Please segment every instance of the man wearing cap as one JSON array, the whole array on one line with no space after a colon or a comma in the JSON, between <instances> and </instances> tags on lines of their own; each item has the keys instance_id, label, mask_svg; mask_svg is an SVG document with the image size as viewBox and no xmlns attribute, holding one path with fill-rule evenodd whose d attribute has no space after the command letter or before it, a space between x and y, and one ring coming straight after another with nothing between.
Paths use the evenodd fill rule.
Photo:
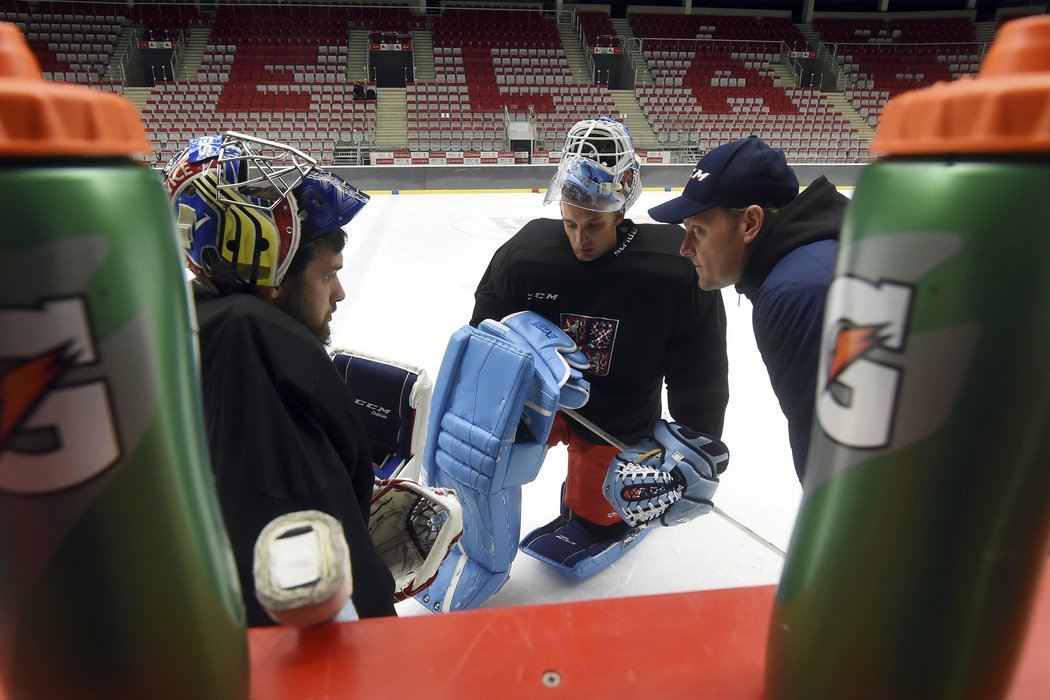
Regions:
<instances>
[{"instance_id":1,"label":"man wearing cap","mask_svg":"<svg viewBox=\"0 0 1050 700\"><path fill-rule=\"evenodd\" d=\"M684 224L686 233L679 252L692 261L702 289L715 290L732 285L753 303L753 330L775 393L788 422L789 437L796 473L803 480L814 404L819 347L826 293L833 275L838 246L837 240L848 201L824 175L816 179L802 193L782 150L771 147L753 136L714 148L699 161L679 197L648 210L655 221Z\"/></svg>"}]
</instances>

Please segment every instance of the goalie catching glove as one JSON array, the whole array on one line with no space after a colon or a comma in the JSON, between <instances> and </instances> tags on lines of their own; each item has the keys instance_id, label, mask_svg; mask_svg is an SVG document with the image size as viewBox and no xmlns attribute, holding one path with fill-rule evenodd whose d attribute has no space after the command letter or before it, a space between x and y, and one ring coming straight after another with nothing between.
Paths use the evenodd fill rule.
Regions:
<instances>
[{"instance_id":1,"label":"goalie catching glove","mask_svg":"<svg viewBox=\"0 0 1050 700\"><path fill-rule=\"evenodd\" d=\"M604 495L624 521L632 526L654 527L682 524L713 509L713 499L721 475L728 465L729 453L725 445L719 440L691 430L679 424L660 420L654 426L652 436L621 452L613 459L603 485Z\"/></svg>"},{"instance_id":2,"label":"goalie catching glove","mask_svg":"<svg viewBox=\"0 0 1050 700\"><path fill-rule=\"evenodd\" d=\"M463 511L454 491L446 488L430 488L409 480L399 479L377 480L374 487L369 524L370 537L395 580L395 601L403 600L424 591L436 578L440 566L463 533Z\"/></svg>"}]
</instances>

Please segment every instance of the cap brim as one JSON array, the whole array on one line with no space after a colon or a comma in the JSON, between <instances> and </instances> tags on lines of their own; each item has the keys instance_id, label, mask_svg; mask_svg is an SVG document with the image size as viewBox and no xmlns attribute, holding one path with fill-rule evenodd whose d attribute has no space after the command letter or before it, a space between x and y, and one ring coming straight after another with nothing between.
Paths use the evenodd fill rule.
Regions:
<instances>
[{"instance_id":1,"label":"cap brim","mask_svg":"<svg viewBox=\"0 0 1050 700\"><path fill-rule=\"evenodd\" d=\"M680 196L667 202L649 209L648 214L655 221L666 223L682 223L684 219L703 212L715 206L711 204L688 198L684 196Z\"/></svg>"}]
</instances>

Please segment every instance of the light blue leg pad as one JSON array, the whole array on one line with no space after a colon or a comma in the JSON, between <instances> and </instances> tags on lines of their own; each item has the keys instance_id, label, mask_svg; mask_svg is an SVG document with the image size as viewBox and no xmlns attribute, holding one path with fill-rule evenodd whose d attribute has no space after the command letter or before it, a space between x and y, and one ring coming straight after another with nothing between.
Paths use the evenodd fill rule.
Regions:
<instances>
[{"instance_id":1,"label":"light blue leg pad","mask_svg":"<svg viewBox=\"0 0 1050 700\"><path fill-rule=\"evenodd\" d=\"M538 443L529 435L520 442L514 442L527 395L533 388L534 371L532 354L494 336L467 326L454 333L444 356L433 395L427 439L422 459L425 484L454 488L464 509L464 536L442 566L434 583L415 598L431 611L469 610L480 606L506 582L520 536L521 486L535 479L547 451L546 443Z\"/></svg>"}]
</instances>

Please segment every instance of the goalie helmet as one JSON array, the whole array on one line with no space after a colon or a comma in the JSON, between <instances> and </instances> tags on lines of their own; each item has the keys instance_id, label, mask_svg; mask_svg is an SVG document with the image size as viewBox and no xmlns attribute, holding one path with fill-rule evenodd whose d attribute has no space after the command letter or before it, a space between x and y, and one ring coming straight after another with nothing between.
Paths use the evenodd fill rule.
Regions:
<instances>
[{"instance_id":1,"label":"goalie helmet","mask_svg":"<svg viewBox=\"0 0 1050 700\"><path fill-rule=\"evenodd\" d=\"M558 169L548 186L544 203L565 202L592 211L625 211L636 201L642 190L639 161L636 156L631 138L625 125L603 115L597 119L580 121L570 128L562 152Z\"/></svg>"},{"instance_id":2,"label":"goalie helmet","mask_svg":"<svg viewBox=\"0 0 1050 700\"><path fill-rule=\"evenodd\" d=\"M189 269L199 279L214 289L219 283L243 286L279 286L299 246L351 221L370 198L335 175L319 169L314 159L291 146L230 131L192 139L189 146L169 161L163 171L164 185L173 205Z\"/></svg>"}]
</instances>

